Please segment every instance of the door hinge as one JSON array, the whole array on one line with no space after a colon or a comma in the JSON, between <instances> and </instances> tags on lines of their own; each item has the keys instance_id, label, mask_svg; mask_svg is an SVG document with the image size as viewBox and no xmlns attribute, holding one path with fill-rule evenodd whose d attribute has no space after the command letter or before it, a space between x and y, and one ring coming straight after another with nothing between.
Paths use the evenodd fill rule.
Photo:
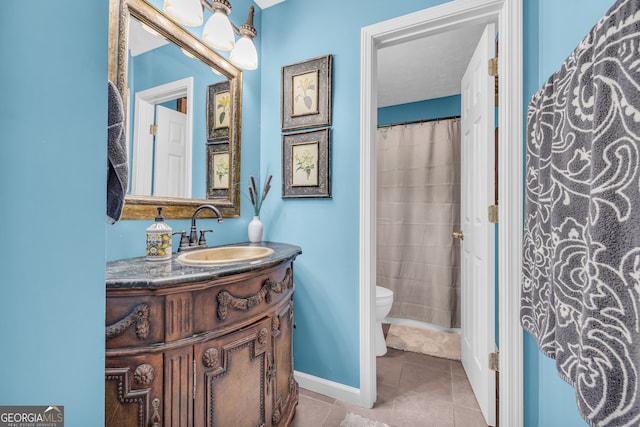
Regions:
<instances>
[{"instance_id":1,"label":"door hinge","mask_svg":"<svg viewBox=\"0 0 640 427\"><path fill-rule=\"evenodd\" d=\"M498 223L498 205L492 205L488 206L488 221L492 223Z\"/></svg>"},{"instance_id":2,"label":"door hinge","mask_svg":"<svg viewBox=\"0 0 640 427\"><path fill-rule=\"evenodd\" d=\"M498 58L497 56L488 60L488 73L489 75L494 77L498 76Z\"/></svg>"},{"instance_id":3,"label":"door hinge","mask_svg":"<svg viewBox=\"0 0 640 427\"><path fill-rule=\"evenodd\" d=\"M499 370L499 350L495 352L489 353L489 369L498 372Z\"/></svg>"},{"instance_id":4,"label":"door hinge","mask_svg":"<svg viewBox=\"0 0 640 427\"><path fill-rule=\"evenodd\" d=\"M150 127L149 131L151 135L156 136L157 136L158 130L158 125L156 124L151 124Z\"/></svg>"}]
</instances>

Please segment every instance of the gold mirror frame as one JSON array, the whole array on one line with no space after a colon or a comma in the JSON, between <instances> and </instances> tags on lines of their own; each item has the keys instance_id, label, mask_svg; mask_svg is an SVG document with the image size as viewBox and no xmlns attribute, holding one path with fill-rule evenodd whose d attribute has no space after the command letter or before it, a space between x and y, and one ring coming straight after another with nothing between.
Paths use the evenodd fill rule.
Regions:
<instances>
[{"instance_id":1,"label":"gold mirror frame","mask_svg":"<svg viewBox=\"0 0 640 427\"><path fill-rule=\"evenodd\" d=\"M229 88L232 100L232 114L229 132L229 150L231 169L230 174L228 198L200 199L188 199L154 196L126 195L122 219L153 219L157 213L156 206L164 206L163 215L169 219L177 219L190 218L197 207L203 204L213 204L218 208L224 217L238 217L240 213L240 145L242 82L242 71L233 65L189 32L144 0L110 0L109 27L109 49L108 72L109 79L115 83L122 96L125 110L128 104L128 23L131 16L156 31L168 40L190 53L204 63L217 70L229 80ZM207 216L208 212L203 212L203 216Z\"/></svg>"}]
</instances>

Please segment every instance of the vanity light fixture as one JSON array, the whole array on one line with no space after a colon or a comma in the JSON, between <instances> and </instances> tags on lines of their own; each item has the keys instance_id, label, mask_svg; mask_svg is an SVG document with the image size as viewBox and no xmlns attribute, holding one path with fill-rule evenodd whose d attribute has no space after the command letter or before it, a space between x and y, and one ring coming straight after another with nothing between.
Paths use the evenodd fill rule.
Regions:
<instances>
[{"instance_id":1,"label":"vanity light fixture","mask_svg":"<svg viewBox=\"0 0 640 427\"><path fill-rule=\"evenodd\" d=\"M235 43L235 39L232 26L228 16L231 10L231 4L226 0L215 0L212 2L213 14L206 22L202 32L202 37L205 42L212 47L224 51L228 51L234 48Z\"/></svg>"},{"instance_id":2,"label":"vanity light fixture","mask_svg":"<svg viewBox=\"0 0 640 427\"><path fill-rule=\"evenodd\" d=\"M179 23L186 26L196 27L201 25L203 21L203 10L199 0L164 0L163 10L172 18Z\"/></svg>"},{"instance_id":3,"label":"vanity light fixture","mask_svg":"<svg viewBox=\"0 0 640 427\"><path fill-rule=\"evenodd\" d=\"M228 17L232 8L229 0L164 0L164 10L166 14L180 24L192 27L197 27L203 24L203 8L212 12L212 16L208 19L203 28L202 37L205 43L215 49L226 51L231 50L230 61L241 69L254 70L258 65L258 56L253 39L258 35L253 25L254 7L250 6L247 20L239 29L231 23ZM239 41L235 41L234 33L240 36Z\"/></svg>"}]
</instances>

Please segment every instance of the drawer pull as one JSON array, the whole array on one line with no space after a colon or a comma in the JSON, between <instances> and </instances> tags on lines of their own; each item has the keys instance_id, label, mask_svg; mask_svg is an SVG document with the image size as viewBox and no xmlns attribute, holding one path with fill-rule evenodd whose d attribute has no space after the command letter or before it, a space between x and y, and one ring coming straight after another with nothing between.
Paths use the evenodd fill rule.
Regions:
<instances>
[{"instance_id":1,"label":"drawer pull","mask_svg":"<svg viewBox=\"0 0 640 427\"><path fill-rule=\"evenodd\" d=\"M268 367L266 375L266 391L268 396L270 393L272 383L276 376L276 368L274 362L272 353L268 353Z\"/></svg>"},{"instance_id":2,"label":"drawer pull","mask_svg":"<svg viewBox=\"0 0 640 427\"><path fill-rule=\"evenodd\" d=\"M151 419L152 423L152 427L161 427L161 421L159 413L160 400L158 398L154 398L152 402L153 410L153 414Z\"/></svg>"}]
</instances>

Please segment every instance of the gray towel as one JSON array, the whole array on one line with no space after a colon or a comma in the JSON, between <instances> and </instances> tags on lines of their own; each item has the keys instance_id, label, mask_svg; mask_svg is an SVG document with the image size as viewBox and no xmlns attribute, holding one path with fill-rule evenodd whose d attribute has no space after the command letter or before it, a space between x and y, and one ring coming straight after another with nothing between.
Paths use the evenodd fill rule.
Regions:
<instances>
[{"instance_id":1,"label":"gray towel","mask_svg":"<svg viewBox=\"0 0 640 427\"><path fill-rule=\"evenodd\" d=\"M579 412L591 426L640 426L640 0L619 0L596 25L560 68L531 99L527 116L526 184L521 325L533 335L544 354L555 359L559 376L574 387Z\"/></svg>"},{"instance_id":2,"label":"gray towel","mask_svg":"<svg viewBox=\"0 0 640 427\"><path fill-rule=\"evenodd\" d=\"M108 83L108 159L107 188L107 203L106 207L107 221L112 224L116 222L120 219L125 202L125 197L128 185L128 156L126 144L126 137L124 123L124 110L121 96L116 86L110 80Z\"/></svg>"}]
</instances>

